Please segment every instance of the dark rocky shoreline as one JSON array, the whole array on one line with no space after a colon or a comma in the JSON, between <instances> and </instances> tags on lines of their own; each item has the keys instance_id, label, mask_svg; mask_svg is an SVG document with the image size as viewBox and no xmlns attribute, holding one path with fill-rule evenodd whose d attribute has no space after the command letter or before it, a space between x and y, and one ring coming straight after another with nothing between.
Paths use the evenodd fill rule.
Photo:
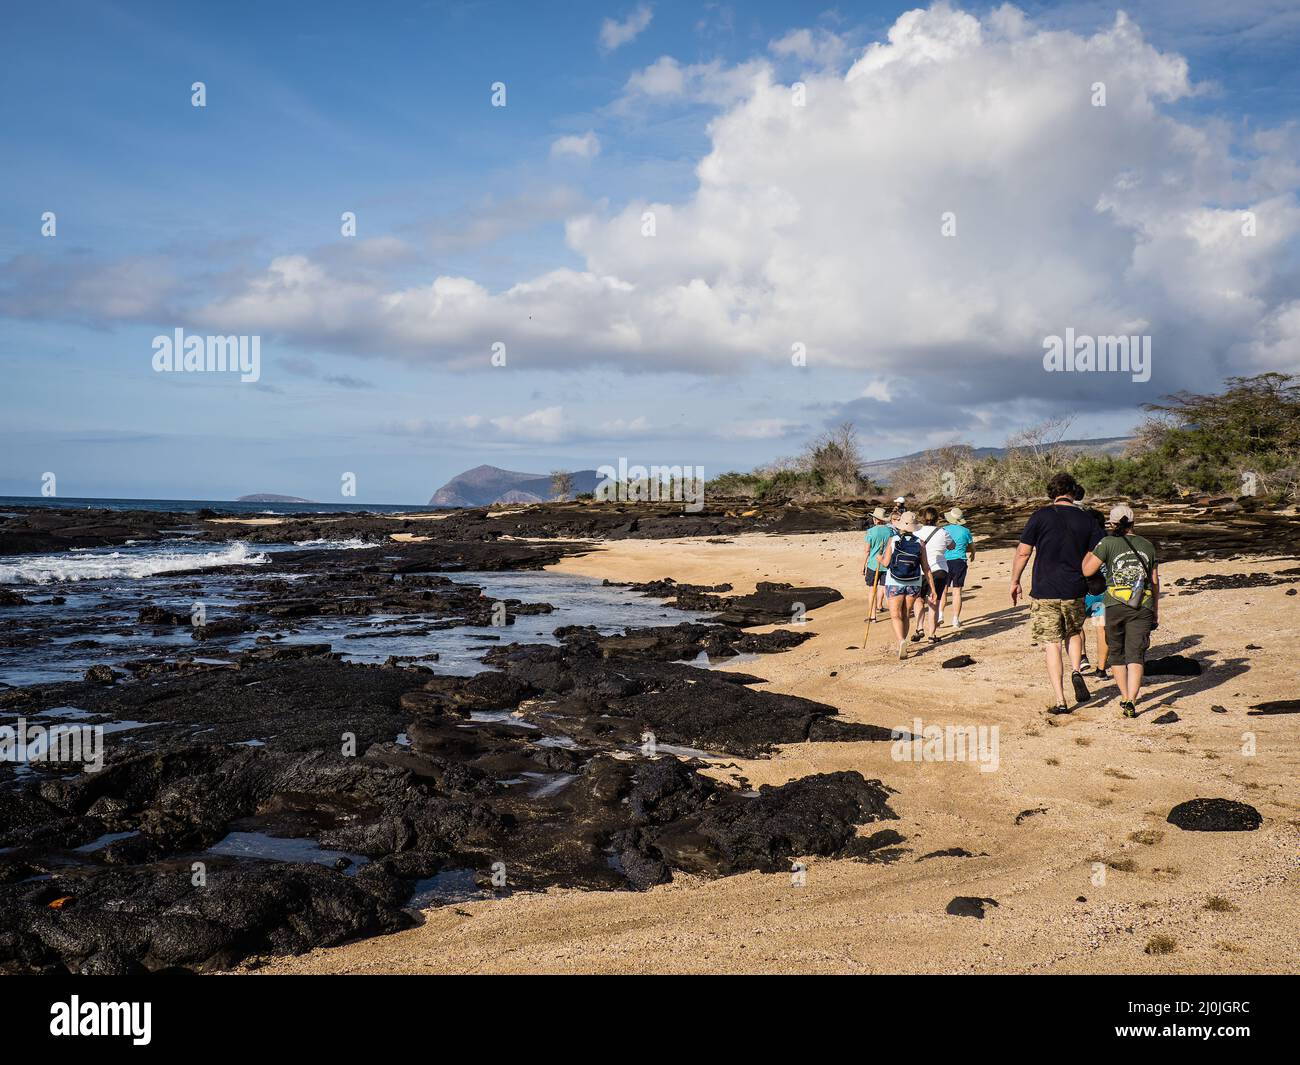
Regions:
<instances>
[{"instance_id":1,"label":"dark rocky shoreline","mask_svg":"<svg viewBox=\"0 0 1300 1065\"><path fill-rule=\"evenodd\" d=\"M214 519L233 516L205 510L197 513L11 507L12 517L0 516L0 556L162 540L182 531L206 541L223 542L236 539L252 544L287 544L313 540L358 538L377 543L388 542L392 533L431 538L421 547L446 554L448 563L467 569L512 568L517 564L499 552L516 547L526 556L529 546L505 538L541 540L659 539L693 536L720 538L756 532L778 535L863 529L873 508L888 500L860 500L799 504L709 500L698 513L684 513L680 504L555 502L528 506L454 510L439 518L361 513L284 515L277 525L219 524ZM1139 528L1160 546L1164 560L1262 555L1300 556L1300 518L1293 508L1279 510L1261 499L1221 497L1172 502L1137 503ZM970 526L986 547L1010 546L1039 500L1013 504L973 504L966 506ZM1112 500L1097 499L1088 504L1104 509ZM952 501L931 501L942 509Z\"/></svg>"},{"instance_id":2,"label":"dark rocky shoreline","mask_svg":"<svg viewBox=\"0 0 1300 1065\"><path fill-rule=\"evenodd\" d=\"M431 882L457 875L485 897L561 885L600 890L643 890L681 871L716 877L748 870L789 871L792 856L850 853L860 824L892 818L886 785L853 772L816 775L753 793L741 778L726 785L702 774L697 752L755 758L786 742L890 739L888 729L843 722L833 706L752 688L758 677L683 665L703 652L713 658L784 651L812 635L803 628L752 635L743 626L790 620L798 602L808 611L840 597L835 590L766 585L746 597L658 582L641 590L676 597L681 608L715 610L715 619L603 634L585 625L558 629L556 644L487 643L485 673L447 677L399 660L380 667L345 663L328 644L284 643L283 632L310 617L392 615L409 628L485 623L496 605L472 585L453 582L429 570L536 568L588 545L451 538L372 550L280 552L230 612L191 633L203 648L254 632L255 644L220 664L185 654L93 670L85 681L0 690L0 718L57 722L73 706L77 724L132 725L108 737L106 765L94 774L66 764L32 765L30 780L0 768L0 972L121 972L226 969L253 955L302 951L408 927L418 918L405 906ZM211 849L239 837L319 848L317 860L270 860ZM180 612L146 607L137 624L164 630L190 624ZM548 604L509 601L502 636L514 615L547 611Z\"/></svg>"},{"instance_id":3,"label":"dark rocky shoreline","mask_svg":"<svg viewBox=\"0 0 1300 1065\"><path fill-rule=\"evenodd\" d=\"M858 826L893 818L887 785L854 772L819 774L753 792L734 769L728 784L704 775L702 757L763 757L777 745L813 741L888 741L888 729L843 721L834 707L753 687L760 677L685 665L693 659L781 653L813 635L801 626L755 635L746 628L786 624L841 597L835 589L762 584L749 595L662 580L624 587L709 617L608 635L584 624L556 629L558 645L510 642L512 620L552 609L546 602L499 601L443 573L538 570L603 539L837 531L862 527L870 502L802 507L713 507L689 516L669 507L555 504L514 511L466 510L438 520L360 514L295 516L276 526L223 525L189 513L28 510L0 520L0 555L157 542L176 537L272 544L363 539L375 548L281 550L260 566L224 567L239 588L221 614L198 626L175 606L150 605L109 627L109 633L187 634L194 648L92 668L83 681L0 689L0 724L60 722L73 706L76 724L114 726L103 771L84 774L77 765L33 764L24 778L0 762L0 973L211 971L263 954L294 953L409 927L417 918L411 900L436 901L444 877L482 898L562 886L599 890L645 890L679 871L708 876L789 871L791 859L809 854L885 861L890 850ZM1173 558L1300 553L1300 521L1237 503L1166 505L1144 528ZM485 671L466 676L435 675L414 656L392 656L384 666L347 663L330 643L302 642L302 627L321 620L376 617L394 636L415 637L462 626L499 626L499 635L482 636ZM977 510L972 522L993 546L1014 539L1029 507ZM68 629L50 619L9 626L0 642L32 650ZM283 861L239 851L232 839L295 847ZM25 596L7 591L0 607L22 605ZM201 580L207 570L168 576ZM396 544L400 531L423 539Z\"/></svg>"}]
</instances>

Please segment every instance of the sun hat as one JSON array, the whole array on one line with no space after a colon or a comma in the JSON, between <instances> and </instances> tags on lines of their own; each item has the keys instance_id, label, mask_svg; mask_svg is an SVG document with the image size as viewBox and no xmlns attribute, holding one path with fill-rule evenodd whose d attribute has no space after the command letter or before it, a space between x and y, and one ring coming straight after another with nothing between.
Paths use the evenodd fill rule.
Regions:
<instances>
[{"instance_id":1,"label":"sun hat","mask_svg":"<svg viewBox=\"0 0 1300 1065\"><path fill-rule=\"evenodd\" d=\"M896 497L893 501L896 505L902 507L905 503L905 496L899 496L901 497Z\"/></svg>"},{"instance_id":2,"label":"sun hat","mask_svg":"<svg viewBox=\"0 0 1300 1065\"><path fill-rule=\"evenodd\" d=\"M958 507L953 507L944 514L944 519L953 524L964 525L965 523L963 510Z\"/></svg>"},{"instance_id":3,"label":"sun hat","mask_svg":"<svg viewBox=\"0 0 1300 1065\"><path fill-rule=\"evenodd\" d=\"M895 523L898 530L902 532L913 533L916 531L916 518L914 512L908 511L901 514Z\"/></svg>"},{"instance_id":4,"label":"sun hat","mask_svg":"<svg viewBox=\"0 0 1300 1065\"><path fill-rule=\"evenodd\" d=\"M887 521L888 516L883 507L877 506L871 513L870 517L878 521Z\"/></svg>"},{"instance_id":5,"label":"sun hat","mask_svg":"<svg viewBox=\"0 0 1300 1065\"><path fill-rule=\"evenodd\" d=\"M1130 506L1123 504L1117 504L1109 511L1109 525L1119 525L1122 521L1126 521L1131 525L1134 520L1134 512Z\"/></svg>"}]
</instances>

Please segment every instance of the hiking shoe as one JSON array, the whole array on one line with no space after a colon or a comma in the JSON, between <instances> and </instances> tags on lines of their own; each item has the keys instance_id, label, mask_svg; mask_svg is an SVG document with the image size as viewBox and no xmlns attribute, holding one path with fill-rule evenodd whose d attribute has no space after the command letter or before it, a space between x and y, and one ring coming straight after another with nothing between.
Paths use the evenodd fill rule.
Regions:
<instances>
[{"instance_id":1,"label":"hiking shoe","mask_svg":"<svg viewBox=\"0 0 1300 1065\"><path fill-rule=\"evenodd\" d=\"M1081 656L1079 672L1085 674L1091 672L1093 668L1086 654Z\"/></svg>"},{"instance_id":2,"label":"hiking shoe","mask_svg":"<svg viewBox=\"0 0 1300 1065\"><path fill-rule=\"evenodd\" d=\"M1071 678L1074 694L1077 703L1085 703L1089 700L1091 695L1082 677L1078 671L1073 671Z\"/></svg>"},{"instance_id":3,"label":"hiking shoe","mask_svg":"<svg viewBox=\"0 0 1300 1065\"><path fill-rule=\"evenodd\" d=\"M1121 701L1122 716L1126 718L1135 718L1138 716L1135 704L1131 701Z\"/></svg>"},{"instance_id":4,"label":"hiking shoe","mask_svg":"<svg viewBox=\"0 0 1300 1065\"><path fill-rule=\"evenodd\" d=\"M1055 715L1062 715L1069 714L1072 712L1070 708L1063 704L1061 704L1056 706L1047 708L1047 713Z\"/></svg>"}]
</instances>

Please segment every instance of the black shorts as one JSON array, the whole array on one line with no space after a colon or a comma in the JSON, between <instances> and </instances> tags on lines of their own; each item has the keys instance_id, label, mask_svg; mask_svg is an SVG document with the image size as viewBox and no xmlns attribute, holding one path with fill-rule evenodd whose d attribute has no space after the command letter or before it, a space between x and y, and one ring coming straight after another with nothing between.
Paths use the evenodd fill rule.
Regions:
<instances>
[{"instance_id":1,"label":"black shorts","mask_svg":"<svg viewBox=\"0 0 1300 1065\"><path fill-rule=\"evenodd\" d=\"M965 560L956 560L948 559L947 564L950 578L948 582L952 587L960 588L964 588L966 578L968 569L968 562Z\"/></svg>"},{"instance_id":2,"label":"black shorts","mask_svg":"<svg viewBox=\"0 0 1300 1065\"><path fill-rule=\"evenodd\" d=\"M1144 606L1136 609L1125 603L1107 602L1104 615L1109 664L1114 665L1142 664L1149 646L1151 633L1155 618L1151 606Z\"/></svg>"},{"instance_id":3,"label":"black shorts","mask_svg":"<svg viewBox=\"0 0 1300 1065\"><path fill-rule=\"evenodd\" d=\"M950 574L946 571L937 569L932 571L936 595L941 599L950 580Z\"/></svg>"}]
</instances>

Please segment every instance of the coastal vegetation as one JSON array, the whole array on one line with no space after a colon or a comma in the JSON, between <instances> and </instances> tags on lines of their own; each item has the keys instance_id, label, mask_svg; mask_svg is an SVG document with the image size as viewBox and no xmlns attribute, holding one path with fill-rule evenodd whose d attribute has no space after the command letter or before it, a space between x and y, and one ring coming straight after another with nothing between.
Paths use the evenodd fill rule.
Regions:
<instances>
[{"instance_id":1,"label":"coastal vegetation","mask_svg":"<svg viewBox=\"0 0 1300 1065\"><path fill-rule=\"evenodd\" d=\"M719 497L737 496L765 501L854 498L887 491L923 499L947 498L1000 502L1041 496L1052 473L1068 469L1091 496L1123 496L1173 500L1205 495L1256 496L1279 504L1300 500L1300 376L1273 372L1247 377L1229 377L1220 392L1204 394L1181 392L1142 407L1146 415L1122 454L1099 453L1064 442L1072 423L1069 418L1053 419L1011 435L1000 454L980 457L969 443L954 443L920 452L889 473L887 486L876 485L859 473L862 460L858 429L847 422L809 444L802 453L747 473L726 473L708 483L709 493Z\"/></svg>"}]
</instances>

